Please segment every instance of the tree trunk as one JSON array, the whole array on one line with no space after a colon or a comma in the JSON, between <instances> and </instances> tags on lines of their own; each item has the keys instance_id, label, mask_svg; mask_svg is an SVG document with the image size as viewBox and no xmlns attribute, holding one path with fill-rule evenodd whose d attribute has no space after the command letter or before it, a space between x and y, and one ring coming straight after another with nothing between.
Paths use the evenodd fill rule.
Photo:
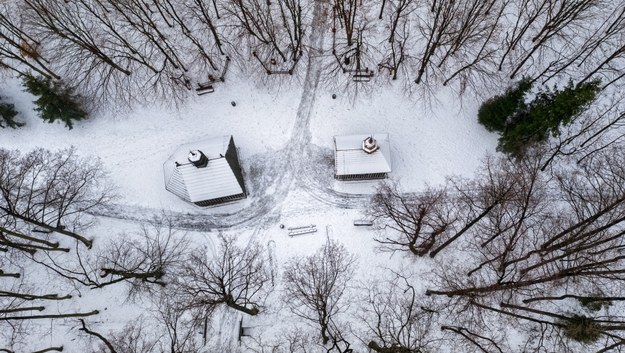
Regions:
<instances>
[{"instance_id":1,"label":"tree trunk","mask_svg":"<svg viewBox=\"0 0 625 353\"><path fill-rule=\"evenodd\" d=\"M259 313L259 309L258 308L254 306L251 308L237 304L230 294L228 294L225 299L225 304L230 307L234 309L253 316L257 315Z\"/></svg>"}]
</instances>

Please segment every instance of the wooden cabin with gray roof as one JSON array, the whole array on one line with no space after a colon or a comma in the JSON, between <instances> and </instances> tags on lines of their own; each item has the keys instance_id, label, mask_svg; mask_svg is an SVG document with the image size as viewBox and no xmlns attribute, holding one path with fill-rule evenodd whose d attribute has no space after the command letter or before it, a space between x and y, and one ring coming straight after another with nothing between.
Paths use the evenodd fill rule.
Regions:
<instances>
[{"instance_id":1,"label":"wooden cabin with gray roof","mask_svg":"<svg viewBox=\"0 0 625 353\"><path fill-rule=\"evenodd\" d=\"M232 135L208 139L179 146L164 164L165 189L185 200L200 206L210 206L241 199L247 196L242 173L238 158L236 147Z\"/></svg>"},{"instance_id":2,"label":"wooden cabin with gray roof","mask_svg":"<svg viewBox=\"0 0 625 353\"><path fill-rule=\"evenodd\" d=\"M362 135L334 136L335 154L335 178L339 180L364 180L385 179L392 169L391 166L390 143L388 134L364 134Z\"/></svg>"}]
</instances>

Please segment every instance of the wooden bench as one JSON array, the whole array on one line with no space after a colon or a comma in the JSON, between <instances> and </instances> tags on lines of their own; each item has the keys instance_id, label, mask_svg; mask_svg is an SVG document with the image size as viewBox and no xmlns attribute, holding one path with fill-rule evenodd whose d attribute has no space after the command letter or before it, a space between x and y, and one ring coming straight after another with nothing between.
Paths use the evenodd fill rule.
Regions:
<instances>
[{"instance_id":1,"label":"wooden bench","mask_svg":"<svg viewBox=\"0 0 625 353\"><path fill-rule=\"evenodd\" d=\"M371 73L361 74L355 74L352 76L352 80L355 82L369 82L370 80L373 75L372 71Z\"/></svg>"},{"instance_id":2,"label":"wooden bench","mask_svg":"<svg viewBox=\"0 0 625 353\"><path fill-rule=\"evenodd\" d=\"M313 233L318 231L317 230L316 225L312 225L305 226L288 228L288 234L291 238L292 237L296 235L300 235Z\"/></svg>"},{"instance_id":3,"label":"wooden bench","mask_svg":"<svg viewBox=\"0 0 625 353\"><path fill-rule=\"evenodd\" d=\"M373 225L373 221L364 219L357 219L359 220L354 220L353 223L354 226L371 226Z\"/></svg>"},{"instance_id":4,"label":"wooden bench","mask_svg":"<svg viewBox=\"0 0 625 353\"><path fill-rule=\"evenodd\" d=\"M198 95L202 95L215 92L214 91L214 88L212 84L209 82L205 82L207 83L198 83L198 88L196 88L196 91Z\"/></svg>"}]
</instances>

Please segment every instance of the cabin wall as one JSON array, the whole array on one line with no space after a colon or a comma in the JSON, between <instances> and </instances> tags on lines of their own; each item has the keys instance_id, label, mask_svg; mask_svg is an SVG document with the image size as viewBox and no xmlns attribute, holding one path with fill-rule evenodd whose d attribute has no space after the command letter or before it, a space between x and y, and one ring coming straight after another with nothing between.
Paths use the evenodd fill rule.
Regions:
<instances>
[{"instance_id":1,"label":"cabin wall","mask_svg":"<svg viewBox=\"0 0 625 353\"><path fill-rule=\"evenodd\" d=\"M244 194L247 195L247 192L245 186L244 179L242 174L242 170L240 166L236 147L233 138L231 137L226 153L225 157L229 164Z\"/></svg>"},{"instance_id":2,"label":"cabin wall","mask_svg":"<svg viewBox=\"0 0 625 353\"><path fill-rule=\"evenodd\" d=\"M224 203L238 200L246 198L246 194L244 193L240 193L242 194L233 195L215 199L207 200L197 202L193 203L195 204L202 207L211 206Z\"/></svg>"},{"instance_id":3,"label":"cabin wall","mask_svg":"<svg viewBox=\"0 0 625 353\"><path fill-rule=\"evenodd\" d=\"M335 175L335 179L344 181L353 180L371 180L384 179L387 177L387 173L371 173L369 174L361 174L339 175Z\"/></svg>"}]
</instances>

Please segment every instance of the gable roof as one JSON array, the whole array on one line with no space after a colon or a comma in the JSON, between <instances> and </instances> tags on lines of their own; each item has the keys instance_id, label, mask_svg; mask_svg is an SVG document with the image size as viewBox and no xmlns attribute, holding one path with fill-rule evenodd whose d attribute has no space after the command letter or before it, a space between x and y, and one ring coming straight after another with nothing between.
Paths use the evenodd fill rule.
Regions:
<instances>
[{"instance_id":1,"label":"gable roof","mask_svg":"<svg viewBox=\"0 0 625 353\"><path fill-rule=\"evenodd\" d=\"M164 163L165 189L190 202L197 202L215 199L245 193L235 175L232 167L225 156L233 136L223 136L181 145ZM198 168L189 162L187 158L190 151L200 149L209 160L208 165L203 168Z\"/></svg>"},{"instance_id":2,"label":"gable roof","mask_svg":"<svg viewBox=\"0 0 625 353\"><path fill-rule=\"evenodd\" d=\"M336 175L356 175L378 173L391 173L390 142L388 134L361 134L363 135L334 136L335 148L335 171ZM369 136L373 136L379 146L378 150L370 154L366 153L362 148L362 143Z\"/></svg>"}]
</instances>

